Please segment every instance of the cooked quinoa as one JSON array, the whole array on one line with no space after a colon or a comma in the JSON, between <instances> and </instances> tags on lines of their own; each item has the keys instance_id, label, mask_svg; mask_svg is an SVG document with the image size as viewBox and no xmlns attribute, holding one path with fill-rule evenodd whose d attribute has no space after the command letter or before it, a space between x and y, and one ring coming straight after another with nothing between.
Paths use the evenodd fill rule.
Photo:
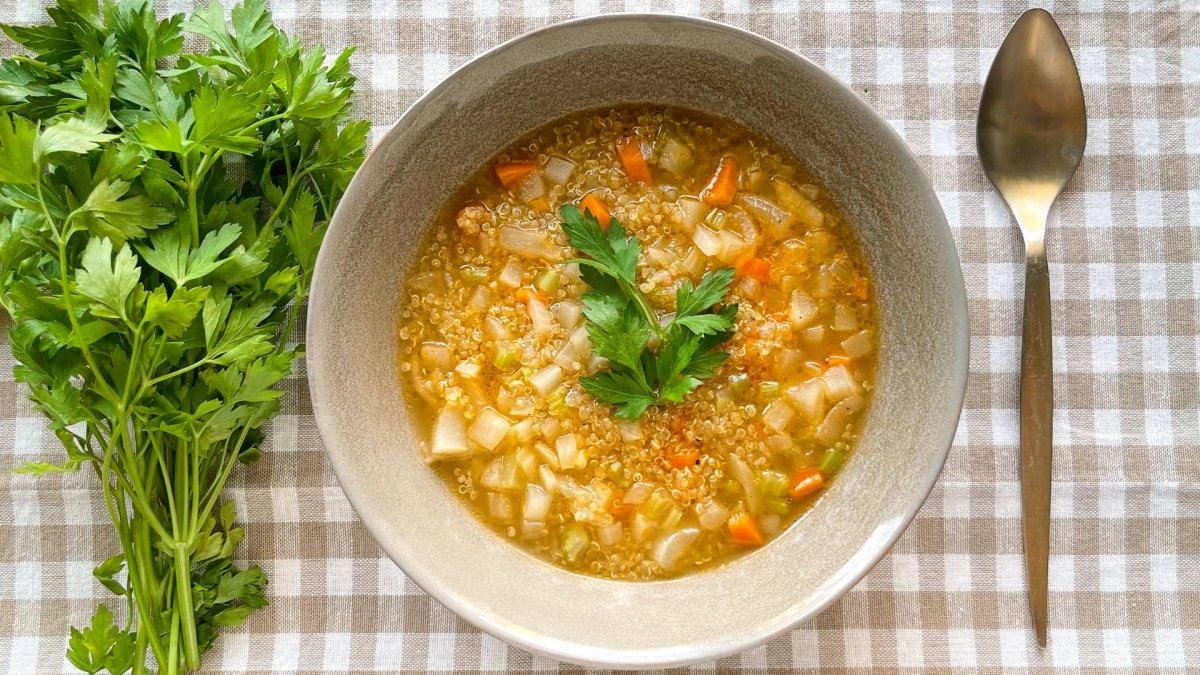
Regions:
<instances>
[{"instance_id":1,"label":"cooked quinoa","mask_svg":"<svg viewBox=\"0 0 1200 675\"><path fill-rule=\"evenodd\" d=\"M615 109L568 118L516 144L478 174L435 225L407 282L398 334L401 371L419 417L430 420L427 458L455 493L499 534L556 565L606 578L640 580L676 576L717 563L768 542L815 503L850 452L873 384L876 315L868 271L838 209L797 163L739 126L680 110L641 107ZM591 352L580 300L586 290L558 217L560 205L581 202L589 194L642 243L637 285L661 316L673 311L676 285L724 266L738 271L725 302L738 304L734 336L721 347L730 357L680 404L652 406L637 422L625 422L583 390L578 379L608 366ZM736 169L736 199L717 207L702 198L723 158ZM649 182L635 180L648 168Z\"/></svg>"}]
</instances>

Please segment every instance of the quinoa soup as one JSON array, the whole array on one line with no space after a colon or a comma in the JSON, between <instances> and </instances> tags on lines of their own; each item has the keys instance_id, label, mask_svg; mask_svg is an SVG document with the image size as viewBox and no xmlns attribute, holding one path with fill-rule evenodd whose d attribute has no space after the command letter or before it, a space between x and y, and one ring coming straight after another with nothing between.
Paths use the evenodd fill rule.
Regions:
<instances>
[{"instance_id":1,"label":"quinoa soup","mask_svg":"<svg viewBox=\"0 0 1200 675\"><path fill-rule=\"evenodd\" d=\"M764 545L812 507L853 451L875 375L876 313L869 271L838 208L796 161L736 124L680 110L641 106L589 112L561 120L514 145L477 173L434 226L405 285L398 336L402 384L419 419L428 420L426 458L455 494L489 527L539 558L571 570L612 579L645 580L688 574ZM601 277L626 259L632 283ZM604 251L587 254L583 243L588 233ZM702 308L685 322L680 300ZM633 335L637 342L628 361L619 358ZM611 325L638 328L614 337ZM663 374L668 359L680 367ZM708 292L707 303L689 301ZM602 253L616 251L612 265Z\"/></svg>"}]
</instances>

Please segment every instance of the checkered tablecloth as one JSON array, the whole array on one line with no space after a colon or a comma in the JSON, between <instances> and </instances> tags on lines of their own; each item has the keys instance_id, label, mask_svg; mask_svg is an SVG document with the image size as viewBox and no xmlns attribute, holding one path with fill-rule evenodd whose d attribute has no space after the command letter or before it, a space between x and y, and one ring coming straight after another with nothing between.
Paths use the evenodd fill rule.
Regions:
<instances>
[{"instance_id":1,"label":"checkered tablecloth","mask_svg":"<svg viewBox=\"0 0 1200 675\"><path fill-rule=\"evenodd\" d=\"M1038 670L1200 671L1200 396L1198 382L1200 259L1200 3L1145 0L1050 3L1080 66L1090 117L1085 161L1051 217L1048 246L1054 299L1055 439L1049 648L1037 649L1028 618L1019 519L1017 387L1023 262L1019 233L977 166L974 127L980 89L994 53L1025 2L776 2L681 0L672 4L610 1L274 0L276 20L310 44L357 45L358 111L373 120L375 138L417 97L475 54L531 29L573 16L610 11L676 11L722 20L772 38L818 62L864 98L905 137L939 194L958 246L967 286L972 334L970 380L958 434L938 485L899 543L862 582L818 618L761 647L697 668L701 670ZM243 556L260 563L270 577L270 606L223 636L205 659L206 671L556 670L561 667L481 633L426 596L386 558L356 518L330 471L314 425L303 371L288 381L283 413L271 424L263 460L236 475L227 491L248 524ZM7 472L17 463L58 457L55 440L12 379L7 343L0 354L0 669L17 674L70 671L63 657L69 625L85 622L99 599L112 600L91 576L92 566L117 550L92 473L36 479ZM40 22L42 0L0 0L0 22ZM158 6L184 12L192 2L173 0Z\"/></svg>"}]
</instances>

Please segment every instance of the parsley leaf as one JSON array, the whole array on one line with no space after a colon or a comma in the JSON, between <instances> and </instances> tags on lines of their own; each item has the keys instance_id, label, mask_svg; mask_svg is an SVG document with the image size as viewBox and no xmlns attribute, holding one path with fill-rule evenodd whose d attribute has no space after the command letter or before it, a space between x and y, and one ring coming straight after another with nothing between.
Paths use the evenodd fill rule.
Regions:
<instances>
[{"instance_id":1,"label":"parsley leaf","mask_svg":"<svg viewBox=\"0 0 1200 675\"><path fill-rule=\"evenodd\" d=\"M602 402L617 406L616 417L636 421L650 406L667 402L679 403L716 370L729 354L716 349L732 336L737 305L730 305L711 311L723 298L733 277L733 270L726 268L707 273L695 288L689 280L681 283L676 292L676 314L666 326L636 285L637 260L641 250L637 238L628 235L617 219L613 218L606 233L590 213L584 214L571 204L562 207L563 228L572 246L588 257L577 259L581 266L581 279L591 287L583 296L586 327L594 352L609 361L609 370L580 379L584 390ZM658 353L649 348L651 335L658 337Z\"/></svg>"}]
</instances>

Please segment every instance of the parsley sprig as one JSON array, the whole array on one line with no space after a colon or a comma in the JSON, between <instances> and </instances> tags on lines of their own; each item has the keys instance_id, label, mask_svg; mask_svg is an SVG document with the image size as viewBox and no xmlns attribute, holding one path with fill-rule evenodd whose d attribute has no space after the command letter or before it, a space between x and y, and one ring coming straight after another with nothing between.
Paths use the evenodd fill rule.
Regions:
<instances>
[{"instance_id":1,"label":"parsley sprig","mask_svg":"<svg viewBox=\"0 0 1200 675\"><path fill-rule=\"evenodd\" d=\"M253 610L266 605L266 576L258 566L236 564L233 557L245 533L221 490L237 466L259 457L265 427L280 410L280 384L303 351L288 340L307 292L326 224L362 158L369 124L347 120L353 84L348 49L332 60L276 29L263 0L246 0L232 9L232 31L220 2L159 20L150 0L58 0L45 26L2 26L7 37L32 53L0 60L0 303L14 321L10 334L17 381L23 383L65 451L65 462L25 464L18 472L38 475L89 468L96 476L121 550L94 569L93 576L123 602L123 618L101 604L86 627L71 630L66 659L84 672L144 673L152 663L163 673L194 671L222 628L241 624Z\"/></svg>"},{"instance_id":2,"label":"parsley sprig","mask_svg":"<svg viewBox=\"0 0 1200 675\"><path fill-rule=\"evenodd\" d=\"M636 284L636 268L641 249L639 239L628 235L618 220L613 217L606 232L590 213L583 213L573 205L564 205L560 211L569 243L585 256L571 261L580 264L582 279L590 288L583 297L587 331L594 351L609 361L609 370L580 379L585 390L602 402L617 406L616 415L623 420L637 420L650 406L667 402L679 403L716 370L729 355L718 348L732 336L737 305L731 303L716 310L733 278L733 269L724 268L706 273L697 285L685 280L677 287L675 315L665 324ZM650 348L651 336L657 338L657 351Z\"/></svg>"}]
</instances>

